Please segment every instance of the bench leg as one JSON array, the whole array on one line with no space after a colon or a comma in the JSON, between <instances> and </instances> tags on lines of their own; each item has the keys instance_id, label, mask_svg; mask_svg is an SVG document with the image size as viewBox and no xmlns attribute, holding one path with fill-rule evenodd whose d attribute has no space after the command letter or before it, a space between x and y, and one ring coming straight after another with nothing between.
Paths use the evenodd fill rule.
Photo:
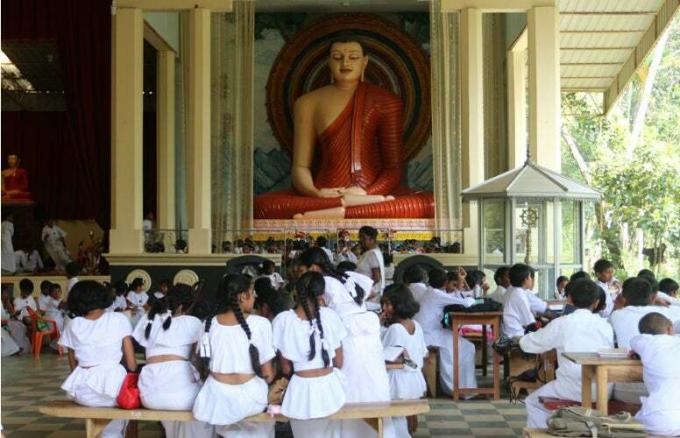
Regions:
<instances>
[{"instance_id":1,"label":"bench leg","mask_svg":"<svg viewBox=\"0 0 680 438\"><path fill-rule=\"evenodd\" d=\"M86 427L86 434L87 438L98 438L103 430L108 424L111 420L103 419L85 419Z\"/></svg>"},{"instance_id":2,"label":"bench leg","mask_svg":"<svg viewBox=\"0 0 680 438\"><path fill-rule=\"evenodd\" d=\"M379 438L383 438L384 432L383 422L383 418L366 418L362 420L372 427L377 433L377 437Z\"/></svg>"}]
</instances>

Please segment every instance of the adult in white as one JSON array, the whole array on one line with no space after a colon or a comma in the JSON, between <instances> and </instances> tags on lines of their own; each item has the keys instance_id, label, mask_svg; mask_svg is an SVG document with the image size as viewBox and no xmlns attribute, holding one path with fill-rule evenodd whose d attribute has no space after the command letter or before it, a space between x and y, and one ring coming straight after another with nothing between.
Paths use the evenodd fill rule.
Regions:
<instances>
[{"instance_id":1,"label":"adult in white","mask_svg":"<svg viewBox=\"0 0 680 438\"><path fill-rule=\"evenodd\" d=\"M65 231L58 226L51 218L42 229L41 238L45 246L47 252L55 264L57 270L63 271L65 267L71 260L66 249L66 244L65 239L66 235Z\"/></svg>"},{"instance_id":2,"label":"adult in white","mask_svg":"<svg viewBox=\"0 0 680 438\"><path fill-rule=\"evenodd\" d=\"M576 281L572 288L570 297L577 310L570 314L556 319L540 330L524 335L518 343L523 351L536 354L543 353L553 349L557 349L558 365L555 380L548 383L532 393L525 400L527 411L527 428L546 428L551 411L545 409L540 400L542 396L570 400L581 400L582 378L581 366L570 361L561 355L566 352L596 352L601 349L613 347L613 330L605 320L593 312L598 303L598 292L596 284L589 280L584 279Z\"/></svg>"},{"instance_id":3,"label":"adult in white","mask_svg":"<svg viewBox=\"0 0 680 438\"><path fill-rule=\"evenodd\" d=\"M362 253L357 262L357 272L367 276L373 280L374 284L372 290L367 298L368 302L367 305L369 309L376 310L380 308L380 297L385 286L385 266L382 252L377 242L377 237L378 231L374 228L370 226L362 226L359 231L359 239L362 250Z\"/></svg>"},{"instance_id":4,"label":"adult in white","mask_svg":"<svg viewBox=\"0 0 680 438\"><path fill-rule=\"evenodd\" d=\"M2 247L1 254L2 259L1 264L2 273L12 274L16 272L16 262L14 249L12 240L14 234L13 215L8 214L1 224L1 243Z\"/></svg>"},{"instance_id":5,"label":"adult in white","mask_svg":"<svg viewBox=\"0 0 680 438\"><path fill-rule=\"evenodd\" d=\"M309 271L318 272L324 276L325 284L324 300L326 305L339 315L347 331L347 336L342 340L343 356L342 371L347 378L346 394L348 403L363 402L381 402L390 400L389 382L382 351L380 332L380 321L376 314L367 310L365 302L368 293L360 284L372 284L370 279L361 280L360 274L354 272L340 273L334 269L329 259L321 248L313 247L304 251L299 257L301 273ZM376 437L376 431L360 420L348 420L343 422L342 436L348 438L367 437ZM385 437L394 437L394 431L391 421L385 421Z\"/></svg>"},{"instance_id":6,"label":"adult in white","mask_svg":"<svg viewBox=\"0 0 680 438\"><path fill-rule=\"evenodd\" d=\"M431 270L428 274L429 289L423 296L420 302L420 309L413 319L419 323L423 330L427 346L435 346L439 348L439 358L440 380L444 392L449 393L453 392L453 330L442 327L441 321L444 309L447 305L456 304L468 307L474 304L474 298L461 296L455 293L449 293L445 291L447 281L447 272L438 268ZM458 362L460 373L460 388L472 388L477 387L475 372L475 346L469 341L459 336L459 358Z\"/></svg>"}]
</instances>

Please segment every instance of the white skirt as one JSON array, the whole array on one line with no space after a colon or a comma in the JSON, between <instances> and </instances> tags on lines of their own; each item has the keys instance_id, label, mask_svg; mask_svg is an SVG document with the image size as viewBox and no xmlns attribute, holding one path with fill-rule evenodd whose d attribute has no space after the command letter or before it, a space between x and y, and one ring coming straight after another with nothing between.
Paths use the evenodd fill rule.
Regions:
<instances>
[{"instance_id":1,"label":"white skirt","mask_svg":"<svg viewBox=\"0 0 680 438\"><path fill-rule=\"evenodd\" d=\"M331 373L324 376L310 378L293 375L286 390L282 406L282 414L290 418L301 420L315 419L329 416L339 411L345 403L344 377L339 370L335 369Z\"/></svg>"},{"instance_id":2,"label":"white skirt","mask_svg":"<svg viewBox=\"0 0 680 438\"><path fill-rule=\"evenodd\" d=\"M187 361L176 360L145 365L140 374L138 384L142 403L147 409L168 410L191 410L197 395L201 388L200 376L191 363Z\"/></svg>"},{"instance_id":3,"label":"white skirt","mask_svg":"<svg viewBox=\"0 0 680 438\"><path fill-rule=\"evenodd\" d=\"M209 376L196 398L193 408L193 414L196 419L210 424L219 426L235 424L250 416L259 414L265 411L268 403L268 385L262 378L255 377L245 383L238 385L232 385L220 382Z\"/></svg>"},{"instance_id":4,"label":"white skirt","mask_svg":"<svg viewBox=\"0 0 680 438\"><path fill-rule=\"evenodd\" d=\"M61 388L72 398L79 404L94 407L111 407L116 406L116 399L127 373L124 367L117 363L115 364L104 364L88 368L77 367L73 371L62 385Z\"/></svg>"},{"instance_id":5,"label":"white skirt","mask_svg":"<svg viewBox=\"0 0 680 438\"><path fill-rule=\"evenodd\" d=\"M388 376L390 387L391 400L402 400L419 399L423 397L426 391L426 383L421 370L417 369L392 369L388 371Z\"/></svg>"}]
</instances>

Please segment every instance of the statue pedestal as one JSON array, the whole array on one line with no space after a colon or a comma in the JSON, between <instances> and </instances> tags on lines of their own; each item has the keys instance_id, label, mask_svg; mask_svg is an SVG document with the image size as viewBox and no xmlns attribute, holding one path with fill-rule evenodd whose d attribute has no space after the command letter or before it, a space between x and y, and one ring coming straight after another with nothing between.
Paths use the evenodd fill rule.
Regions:
<instances>
[{"instance_id":1,"label":"statue pedestal","mask_svg":"<svg viewBox=\"0 0 680 438\"><path fill-rule=\"evenodd\" d=\"M13 222L14 226L14 230L13 245L15 250L19 249L27 245L32 245L36 243L35 226L35 202L26 200L2 200L2 207L3 215L12 214L14 218Z\"/></svg>"}]
</instances>

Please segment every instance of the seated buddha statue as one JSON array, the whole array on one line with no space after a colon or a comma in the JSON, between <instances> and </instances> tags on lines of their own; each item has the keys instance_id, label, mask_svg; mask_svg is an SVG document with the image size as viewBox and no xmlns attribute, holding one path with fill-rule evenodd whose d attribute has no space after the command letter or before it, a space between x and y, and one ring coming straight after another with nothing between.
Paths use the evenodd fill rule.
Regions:
<instances>
[{"instance_id":1,"label":"seated buddha statue","mask_svg":"<svg viewBox=\"0 0 680 438\"><path fill-rule=\"evenodd\" d=\"M19 157L15 154L8 155L8 162L9 168L2 170L2 201L18 201L16 200L29 201L33 199L29 190L29 185L28 172L24 169L19 167L20 161Z\"/></svg>"},{"instance_id":2,"label":"seated buddha statue","mask_svg":"<svg viewBox=\"0 0 680 438\"><path fill-rule=\"evenodd\" d=\"M362 45L356 38L350 36L331 43L328 63L331 73L331 84L303 95L296 102L294 108L294 132L292 174L293 189L260 194L254 198L254 219L300 219L317 218L330 219L353 218L429 218L434 216L433 196L431 192L417 192L401 185L404 169L402 142L403 125L402 116L402 102L399 96L364 81L364 72L369 61Z\"/></svg>"}]
</instances>

